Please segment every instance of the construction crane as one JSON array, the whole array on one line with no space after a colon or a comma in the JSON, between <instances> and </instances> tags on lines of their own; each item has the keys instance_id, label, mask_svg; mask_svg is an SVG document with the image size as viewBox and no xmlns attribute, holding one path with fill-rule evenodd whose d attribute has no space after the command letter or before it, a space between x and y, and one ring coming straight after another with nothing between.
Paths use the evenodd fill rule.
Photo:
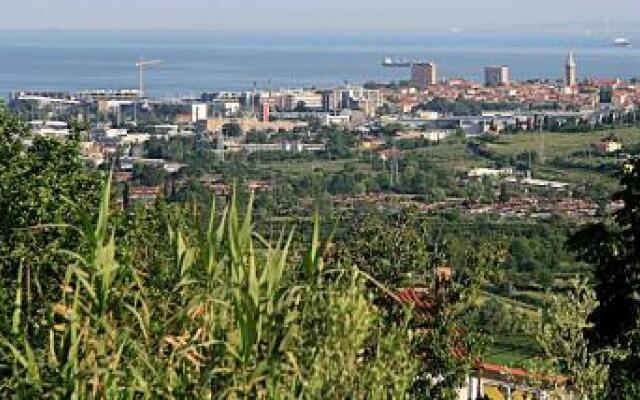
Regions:
<instances>
[{"instance_id":1,"label":"construction crane","mask_svg":"<svg viewBox=\"0 0 640 400\"><path fill-rule=\"evenodd\" d=\"M140 98L144 97L144 72L147 68L161 64L164 60L146 60L141 58L136 61L136 67L138 68L139 80L139 96Z\"/></svg>"},{"instance_id":2,"label":"construction crane","mask_svg":"<svg viewBox=\"0 0 640 400\"><path fill-rule=\"evenodd\" d=\"M144 96L144 71L148 68L162 63L162 60L146 60L143 58L139 58L135 64L138 69L139 86L138 93L138 100L134 104L134 123L137 125L138 104Z\"/></svg>"}]
</instances>

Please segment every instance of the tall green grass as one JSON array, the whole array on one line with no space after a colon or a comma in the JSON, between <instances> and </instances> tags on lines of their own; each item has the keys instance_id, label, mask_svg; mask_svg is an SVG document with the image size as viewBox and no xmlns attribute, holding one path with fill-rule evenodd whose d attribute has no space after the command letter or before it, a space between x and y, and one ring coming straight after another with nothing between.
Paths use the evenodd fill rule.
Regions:
<instances>
[{"instance_id":1,"label":"tall green grass","mask_svg":"<svg viewBox=\"0 0 640 400\"><path fill-rule=\"evenodd\" d=\"M356 267L342 266L326 269L323 259L332 237L321 237L320 220L315 216L312 235L303 254L291 254L295 230L283 231L273 244L253 230L251 200L245 212L238 210L235 194L221 211L213 203L204 227L186 220L190 212L176 211L169 222L167 240L157 252L170 251L170 267L157 279L157 269L138 258L122 257L109 209L111 178L105 183L98 217L94 224L83 227L87 244L81 253L69 253L71 261L56 304L50 304L50 323L46 328L49 340L34 340L24 333L21 289L16 290L12 337L0 337L0 397L92 399L103 398L400 398L406 394L418 365L411 353L407 326L386 324L365 290L366 277Z\"/></svg>"}]
</instances>

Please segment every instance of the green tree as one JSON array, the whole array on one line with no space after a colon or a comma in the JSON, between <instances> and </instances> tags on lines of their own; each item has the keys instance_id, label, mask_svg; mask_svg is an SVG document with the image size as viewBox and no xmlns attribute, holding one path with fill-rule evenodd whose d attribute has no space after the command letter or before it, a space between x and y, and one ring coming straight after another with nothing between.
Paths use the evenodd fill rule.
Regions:
<instances>
[{"instance_id":1,"label":"green tree","mask_svg":"<svg viewBox=\"0 0 640 400\"><path fill-rule=\"evenodd\" d=\"M162 185L165 181L167 174L165 170L161 167L145 164L139 163L135 163L133 167L132 176L133 179L138 181L140 185L147 186L157 186Z\"/></svg>"},{"instance_id":2,"label":"green tree","mask_svg":"<svg viewBox=\"0 0 640 400\"><path fill-rule=\"evenodd\" d=\"M395 136L399 133L405 130L404 126L402 124L398 123L390 123L385 125L384 125L382 129L384 134L390 136Z\"/></svg>"},{"instance_id":3,"label":"green tree","mask_svg":"<svg viewBox=\"0 0 640 400\"><path fill-rule=\"evenodd\" d=\"M503 253L498 247L484 245L476 248L466 254L465 267L453 267L443 259L437 257L431 262L422 287L427 288L415 303L415 312L409 326L416 332L413 344L414 353L421 355L421 362L411 393L416 397L443 400L454 400L459 398L458 389L464 385L467 376L485 351L487 338L473 323L469 316L476 314L478 297L481 287L487 283L488 279L492 279L498 266L502 263Z\"/></svg>"},{"instance_id":4,"label":"green tree","mask_svg":"<svg viewBox=\"0 0 640 400\"><path fill-rule=\"evenodd\" d=\"M549 368L549 372L570 377L574 389L584 398L595 399L602 398L609 373L610 362L618 355L614 348L604 348L594 351L591 347L585 332L593 326L587 319L598 305L595 293L585 281L574 281L570 290L565 293L551 295L543 311L539 330L536 336L537 341L544 353L544 358Z\"/></svg>"},{"instance_id":5,"label":"green tree","mask_svg":"<svg viewBox=\"0 0 640 400\"><path fill-rule=\"evenodd\" d=\"M243 132L241 127L238 123L234 122L228 122L230 123L225 123L222 127L222 133L227 136L233 137L237 137L242 136Z\"/></svg>"},{"instance_id":6,"label":"green tree","mask_svg":"<svg viewBox=\"0 0 640 400\"><path fill-rule=\"evenodd\" d=\"M415 215L398 215L388 216L374 210L366 210L366 212L356 216L350 221L344 240L339 242L341 257L352 262L378 280L390 286L409 285L421 281L429 260L429 243L416 226Z\"/></svg>"},{"instance_id":7,"label":"green tree","mask_svg":"<svg viewBox=\"0 0 640 400\"><path fill-rule=\"evenodd\" d=\"M81 224L85 217L93 213L96 205L99 180L86 170L79 155L79 147L77 142L38 136L34 138L23 124L4 110L0 110L0 214L0 310L6 305L7 297L19 287L25 295L21 307L20 319L26 323L28 335L34 333L42 326L47 311L45 303L57 289L65 275L68 258L62 251L78 249L83 237L73 227ZM0 333L6 333L7 324L1 323Z\"/></svg>"},{"instance_id":8,"label":"green tree","mask_svg":"<svg viewBox=\"0 0 640 400\"><path fill-rule=\"evenodd\" d=\"M412 349L421 361L410 392L415 398L446 399L457 399L457 389L464 385L465 378L484 350L485 337L471 322L468 316L475 311L480 288L503 261L503 250L486 246L476 246L463 254L464 261L452 266L446 259L443 244L428 237L429 227L419 216L411 213L386 215L367 209L360 217L350 223L338 250L338 258L355 263L383 286L392 289L402 303L411 305L414 311L409 322L409 327L413 333ZM387 314L387 321L396 321L402 318L404 310L398 306L398 301L390 301L385 291L379 292L379 286L372 285L371 292L377 295L376 301Z\"/></svg>"},{"instance_id":9,"label":"green tree","mask_svg":"<svg viewBox=\"0 0 640 400\"><path fill-rule=\"evenodd\" d=\"M325 138L326 144L326 151L329 156L333 158L345 158L351 155L350 147L355 143L355 137L347 130L330 127L328 132L325 132L320 136Z\"/></svg>"},{"instance_id":10,"label":"green tree","mask_svg":"<svg viewBox=\"0 0 640 400\"><path fill-rule=\"evenodd\" d=\"M613 195L613 199L623 202L624 206L614 214L613 220L588 225L573 235L569 242L570 248L576 252L579 259L593 264L596 295L599 304L590 316L590 320L594 325L590 332L594 349L618 346L634 349L640 347L634 332L640 319L640 158L628 161L621 173L622 190ZM610 382L609 395L613 398L625 398L621 395L630 391L640 392L640 358L633 354L624 360L615 363L612 367L611 377L625 376L629 378L623 381Z\"/></svg>"},{"instance_id":11,"label":"green tree","mask_svg":"<svg viewBox=\"0 0 640 400\"><path fill-rule=\"evenodd\" d=\"M500 191L499 196L498 198L501 203L506 203L510 201L511 197L511 193L509 189L509 187L507 183L503 182L500 186Z\"/></svg>"}]
</instances>

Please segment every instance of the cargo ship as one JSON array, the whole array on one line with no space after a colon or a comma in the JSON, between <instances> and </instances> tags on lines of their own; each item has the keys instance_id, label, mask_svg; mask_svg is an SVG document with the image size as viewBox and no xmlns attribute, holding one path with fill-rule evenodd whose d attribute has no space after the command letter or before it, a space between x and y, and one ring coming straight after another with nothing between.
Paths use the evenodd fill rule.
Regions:
<instances>
[{"instance_id":1,"label":"cargo ship","mask_svg":"<svg viewBox=\"0 0 640 400\"><path fill-rule=\"evenodd\" d=\"M397 59L393 59L389 57L387 57L382 60L382 66L387 67L396 67L405 68L410 67L414 63L410 61L402 59L401 60Z\"/></svg>"}]
</instances>

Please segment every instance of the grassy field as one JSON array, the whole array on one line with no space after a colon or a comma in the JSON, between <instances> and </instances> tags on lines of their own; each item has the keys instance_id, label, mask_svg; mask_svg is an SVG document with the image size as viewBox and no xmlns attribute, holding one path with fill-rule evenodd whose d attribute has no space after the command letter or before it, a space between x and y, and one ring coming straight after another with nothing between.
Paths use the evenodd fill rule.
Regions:
<instances>
[{"instance_id":1,"label":"grassy field","mask_svg":"<svg viewBox=\"0 0 640 400\"><path fill-rule=\"evenodd\" d=\"M611 192L615 190L618 186L618 180L613 176L601 173L597 171L589 170L562 168L544 164L535 164L533 170L533 176L538 179L553 180L566 182L576 184L599 184L603 185Z\"/></svg>"},{"instance_id":2,"label":"grassy field","mask_svg":"<svg viewBox=\"0 0 640 400\"><path fill-rule=\"evenodd\" d=\"M516 367L523 367L527 361L539 355L540 351L533 338L521 335L501 335L493 338L493 342L489 344L486 355L485 361L501 365Z\"/></svg>"},{"instance_id":3,"label":"grassy field","mask_svg":"<svg viewBox=\"0 0 640 400\"><path fill-rule=\"evenodd\" d=\"M451 143L443 142L438 145L419 149L416 151L427 155L435 164L445 169L454 171L457 170L463 170L465 171L470 168L487 166L491 163L489 161L475 155L469 151L466 144L460 143Z\"/></svg>"},{"instance_id":4,"label":"grassy field","mask_svg":"<svg viewBox=\"0 0 640 400\"><path fill-rule=\"evenodd\" d=\"M574 156L575 153L588 152L592 149L592 144L613 133L625 147L640 145L640 128L623 128L609 131L578 133L559 133L545 132L541 134L535 133L524 133L509 135L502 135L494 141L486 144L487 149L495 155L513 157L529 151L535 151L541 157L532 164L533 177L540 179L561 181L581 185L601 185L609 191L617 191L617 178L610 173L604 173L599 170L601 165L614 165L619 162L614 157L580 156ZM566 167L552 164L553 159L565 161L571 160L578 161L583 165L589 165L589 168Z\"/></svg>"},{"instance_id":5,"label":"grassy field","mask_svg":"<svg viewBox=\"0 0 640 400\"><path fill-rule=\"evenodd\" d=\"M357 158L334 160L320 159L314 160L301 160L267 161L259 163L260 169L283 174L301 174L310 172L317 170L327 173L333 173L341 171L344 168L345 164L352 163L356 164L359 171L367 172L372 170L371 164L378 156L374 154L361 158ZM441 143L440 145L413 149L408 151L427 155L434 164L444 169L465 171L470 168L481 166L488 166L491 162L475 155L468 150L466 144L460 143Z\"/></svg>"},{"instance_id":6,"label":"grassy field","mask_svg":"<svg viewBox=\"0 0 640 400\"><path fill-rule=\"evenodd\" d=\"M299 174L311 172L317 170L327 173L333 173L342 170L347 163L357 163L360 170L369 170L371 166L367 163L364 163L354 158L355 159L331 160L322 159L312 160L292 160L265 162L260 162L260 168L264 170L268 170L284 174Z\"/></svg>"},{"instance_id":7,"label":"grassy field","mask_svg":"<svg viewBox=\"0 0 640 400\"><path fill-rule=\"evenodd\" d=\"M513 156L528 151L535 151L539 153L544 144L544 158L550 158L567 156L575 152L589 150L592 144L599 141L604 137L612 133L626 146L640 143L640 129L636 128L624 128L610 131L579 133L555 133L545 132L541 134L533 133L524 133L512 135L502 135L495 141L487 145L489 150L498 154Z\"/></svg>"}]
</instances>

